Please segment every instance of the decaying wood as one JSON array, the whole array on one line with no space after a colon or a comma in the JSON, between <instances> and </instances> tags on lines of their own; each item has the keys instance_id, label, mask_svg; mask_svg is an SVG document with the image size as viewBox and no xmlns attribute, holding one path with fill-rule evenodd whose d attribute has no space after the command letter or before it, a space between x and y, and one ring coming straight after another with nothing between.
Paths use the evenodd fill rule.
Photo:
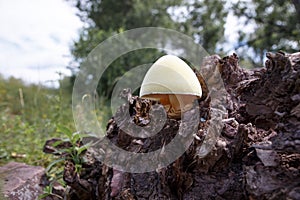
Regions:
<instances>
[{"instance_id":1,"label":"decaying wood","mask_svg":"<svg viewBox=\"0 0 300 200\"><path fill-rule=\"evenodd\" d=\"M193 120L193 109L199 109L201 119L198 126L198 131L194 133L194 140L187 150L182 156L166 167L152 172L138 174L119 171L103 165L99 159L101 155L97 149L90 148L84 155L85 162L81 174L77 174L72 162L68 161L65 168L64 179L71 189L67 192L70 199L200 199L300 199L300 85L300 53L291 54L279 53L267 53L267 60L264 68L253 70L246 70L239 67L238 58L235 54L221 59L217 56L208 57L204 65L210 65L210 70L201 72L207 83L215 81L212 77L217 69L220 73L227 93L223 96L226 103L226 112L222 113L224 126L221 134L217 139L213 149L205 157L200 156L199 149L207 135L207 128L215 122L211 114L214 90L220 89L206 87L207 93L192 110L186 112L186 118ZM145 127L151 119L150 108L155 111L160 112L161 107L156 107L157 103L132 96L129 91L124 91L122 96L128 103L123 105L109 122L107 126L107 136L114 144L127 151L143 153L159 149L170 142L176 134L181 123L179 119L167 119L165 126L157 135L146 138L135 138L127 134L119 128L117 124L122 124L122 116L128 109L132 119L132 123ZM189 128L189 123L184 126Z\"/></svg>"}]
</instances>

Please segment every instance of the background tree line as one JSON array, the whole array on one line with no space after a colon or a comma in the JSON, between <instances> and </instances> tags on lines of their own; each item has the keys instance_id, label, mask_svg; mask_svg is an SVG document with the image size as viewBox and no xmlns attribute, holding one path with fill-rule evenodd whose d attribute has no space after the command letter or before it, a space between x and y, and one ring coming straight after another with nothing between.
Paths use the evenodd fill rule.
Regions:
<instances>
[{"instance_id":1,"label":"background tree line","mask_svg":"<svg viewBox=\"0 0 300 200\"><path fill-rule=\"evenodd\" d=\"M300 0L264 0L232 1L228 2L223 0L155 0L148 1L136 0L68 0L79 10L78 15L85 24L80 33L79 39L75 41L72 47L72 52L75 62L78 66L83 62L90 51L97 46L100 42L113 35L122 31L139 27L146 27L150 26L174 29L190 36L198 43L202 45L210 54L218 54L223 55L227 54L229 50L233 50L238 53L244 63L249 67L254 67L261 66L264 56L267 51L276 51L281 50L289 52L299 51L300 41ZM99 90L102 96L109 96L115 80L133 66L139 64L153 62L153 60L163 53L156 50L142 50L137 52L133 52L116 60L105 73L99 84ZM225 30L224 26L228 15L234 15L234 20L238 20L242 25L238 32L238 39L234 47L231 49L226 48L228 38L225 38ZM250 27L250 33L245 27Z\"/></svg>"}]
</instances>

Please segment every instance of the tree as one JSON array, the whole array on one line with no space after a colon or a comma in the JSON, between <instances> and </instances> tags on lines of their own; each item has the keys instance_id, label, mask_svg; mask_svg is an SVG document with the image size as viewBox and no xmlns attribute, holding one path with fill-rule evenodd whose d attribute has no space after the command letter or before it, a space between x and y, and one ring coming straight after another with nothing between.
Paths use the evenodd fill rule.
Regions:
<instances>
[{"instance_id":1,"label":"tree","mask_svg":"<svg viewBox=\"0 0 300 200\"><path fill-rule=\"evenodd\" d=\"M237 17L241 18L245 18L245 25L249 25L253 27L253 32L250 33L240 30L239 35L239 44L236 51L246 50L245 51L253 50L254 55L246 55L245 57L251 60L254 66L258 63L262 63L264 56L267 51L276 51L281 50L290 52L294 52L298 50L300 46L300 34L299 1L294 0L294 1L274 0L253 0L249 1L239 1L233 4L233 10ZM298 18L296 17L298 12Z\"/></svg>"},{"instance_id":2,"label":"tree","mask_svg":"<svg viewBox=\"0 0 300 200\"><path fill-rule=\"evenodd\" d=\"M293 5L294 4L298 18L298 22L300 22L300 0L292 0Z\"/></svg>"},{"instance_id":3,"label":"tree","mask_svg":"<svg viewBox=\"0 0 300 200\"><path fill-rule=\"evenodd\" d=\"M96 0L86 0L82 1L78 0L73 0L74 4L79 10L79 15L81 19L89 25L81 30L79 40L75 42L72 48L72 52L76 61L80 64L86 57L90 51L103 41L114 34L133 28L155 26L175 29L177 22L173 21L169 12L168 11L168 7L181 4L179 0L169 0L165 1L161 0L150 1L130 0L121 1L117 0L104 0L100 1ZM99 87L100 95L109 96L111 95L113 85L116 79L132 67L145 63L151 63L161 55L161 51L150 49L131 52L123 56L122 56L112 63L100 81Z\"/></svg>"},{"instance_id":4,"label":"tree","mask_svg":"<svg viewBox=\"0 0 300 200\"><path fill-rule=\"evenodd\" d=\"M222 48L218 49L216 45L224 43L224 30L225 32L224 26L228 12L225 8L225 1L215 0L202 0L200 1L187 1L185 5L187 8L188 13L187 17L187 21L184 23L188 26L186 32L194 37L197 43L201 44L208 52L212 54L218 52L218 53L222 52Z\"/></svg>"},{"instance_id":5,"label":"tree","mask_svg":"<svg viewBox=\"0 0 300 200\"><path fill-rule=\"evenodd\" d=\"M192 37L200 44L211 53L215 52L217 42L222 41L224 30L223 26L225 22L226 13L223 8L223 2L214 0L212 1L205 0L201 1L162 0L141 1L140 0L69 0L77 7L80 12L78 14L82 21L86 22L87 26L82 29L79 39L75 41L72 50L75 59L79 64L85 59L89 52L97 46L101 42L112 35L123 31L139 27L162 27L177 30ZM110 72L106 72L101 81L99 91L104 91L101 95L109 96L114 83L116 79L133 66L138 64L154 62L158 57L164 53L156 50L142 50L138 52L133 52L127 55L116 60L109 68ZM187 10L182 14L177 13L182 10Z\"/></svg>"}]
</instances>

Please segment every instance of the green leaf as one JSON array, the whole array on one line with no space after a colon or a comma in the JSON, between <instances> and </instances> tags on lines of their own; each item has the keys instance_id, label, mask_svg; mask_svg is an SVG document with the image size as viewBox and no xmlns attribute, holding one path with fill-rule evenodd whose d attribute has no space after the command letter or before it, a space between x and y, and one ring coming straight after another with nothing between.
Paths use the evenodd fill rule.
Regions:
<instances>
[{"instance_id":1,"label":"green leaf","mask_svg":"<svg viewBox=\"0 0 300 200\"><path fill-rule=\"evenodd\" d=\"M75 164L81 164L81 160L79 156L74 154L73 156L72 154L72 159Z\"/></svg>"},{"instance_id":2,"label":"green leaf","mask_svg":"<svg viewBox=\"0 0 300 200\"><path fill-rule=\"evenodd\" d=\"M60 140L55 142L51 145L54 147L56 147L64 142L65 141Z\"/></svg>"},{"instance_id":3,"label":"green leaf","mask_svg":"<svg viewBox=\"0 0 300 200\"><path fill-rule=\"evenodd\" d=\"M68 138L72 138L72 131L68 128L64 126L58 124L57 127L57 131L67 135Z\"/></svg>"},{"instance_id":4,"label":"green leaf","mask_svg":"<svg viewBox=\"0 0 300 200\"><path fill-rule=\"evenodd\" d=\"M55 160L48 165L46 169L46 173L50 172L50 171L55 164L56 166L56 164L61 162L65 160L65 158L63 158Z\"/></svg>"},{"instance_id":5,"label":"green leaf","mask_svg":"<svg viewBox=\"0 0 300 200\"><path fill-rule=\"evenodd\" d=\"M44 198L50 195L49 193L44 193L40 195L39 196L38 198L39 200Z\"/></svg>"},{"instance_id":6,"label":"green leaf","mask_svg":"<svg viewBox=\"0 0 300 200\"><path fill-rule=\"evenodd\" d=\"M80 147L75 147L75 149L77 153L77 155L79 155L84 151L86 150L91 146L92 142L90 142Z\"/></svg>"},{"instance_id":7,"label":"green leaf","mask_svg":"<svg viewBox=\"0 0 300 200\"><path fill-rule=\"evenodd\" d=\"M72 145L74 145L75 146L78 141L81 141L81 137L82 138L79 132L74 132L72 135L71 141Z\"/></svg>"},{"instance_id":8,"label":"green leaf","mask_svg":"<svg viewBox=\"0 0 300 200\"><path fill-rule=\"evenodd\" d=\"M77 173L81 173L80 172L82 168L82 165L80 164L76 164L75 167Z\"/></svg>"}]
</instances>

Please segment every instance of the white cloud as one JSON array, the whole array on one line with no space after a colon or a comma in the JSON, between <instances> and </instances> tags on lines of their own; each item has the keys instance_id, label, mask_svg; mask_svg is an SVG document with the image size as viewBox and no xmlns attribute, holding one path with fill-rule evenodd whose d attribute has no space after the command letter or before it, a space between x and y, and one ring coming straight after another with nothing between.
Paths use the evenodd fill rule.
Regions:
<instances>
[{"instance_id":1,"label":"white cloud","mask_svg":"<svg viewBox=\"0 0 300 200\"><path fill-rule=\"evenodd\" d=\"M8 1L0 1L0 73L6 77L12 75L18 78L21 78L28 82L43 82L47 80L57 80L58 76L56 72L60 71L64 73L69 73L66 67L71 58L69 48L73 40L77 38L79 29L83 24L75 14L76 10L72 7L64 0L32 0L28 1L20 0L12 0Z\"/></svg>"}]
</instances>

